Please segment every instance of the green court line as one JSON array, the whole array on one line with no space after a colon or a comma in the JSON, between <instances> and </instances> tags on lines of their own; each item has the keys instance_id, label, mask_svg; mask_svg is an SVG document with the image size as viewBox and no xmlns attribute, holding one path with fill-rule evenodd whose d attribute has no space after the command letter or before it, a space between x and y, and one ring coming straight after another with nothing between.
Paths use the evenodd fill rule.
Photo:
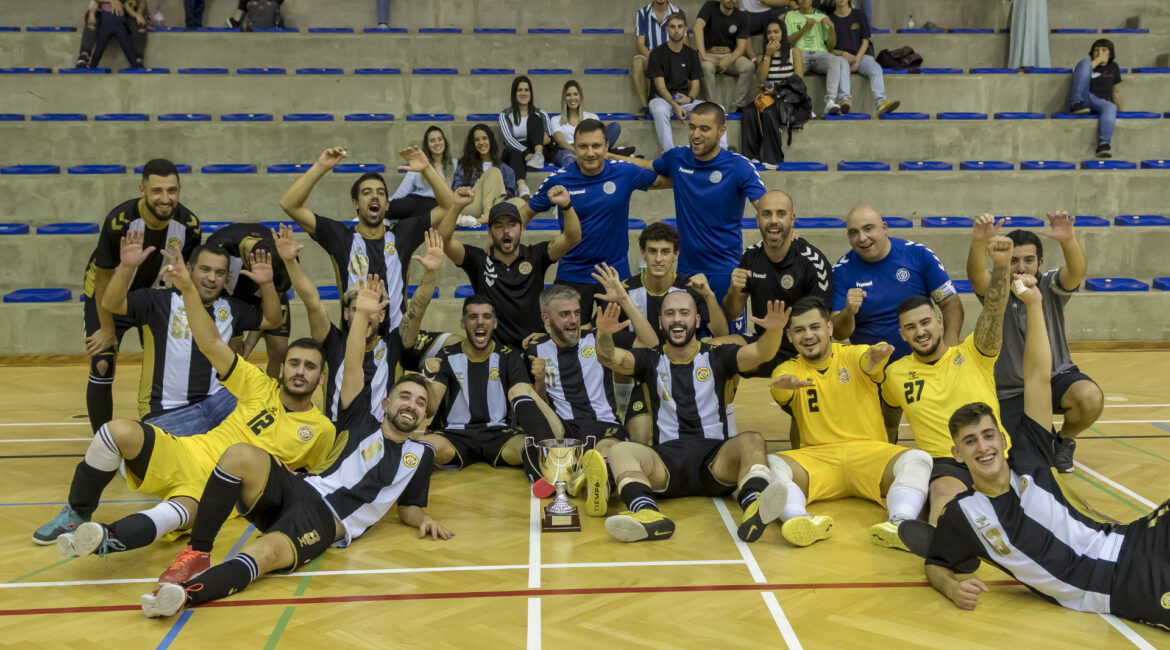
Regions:
<instances>
[{"instance_id":1,"label":"green court line","mask_svg":"<svg viewBox=\"0 0 1170 650\"><path fill-rule=\"evenodd\" d=\"M1108 488L1089 478L1084 476L1083 472L1075 472L1070 475L1085 481L1099 490L1111 496L1115 499L1123 503L1137 512L1142 515L1147 514L1148 510L1135 504L1118 494Z\"/></svg>"},{"instance_id":2,"label":"green court line","mask_svg":"<svg viewBox=\"0 0 1170 650\"><path fill-rule=\"evenodd\" d=\"M1128 443L1122 440L1111 439L1116 443L1170 464L1170 460L1159 455L1136 446ZM1108 435L1095 427L1089 427L1090 430L1102 436Z\"/></svg>"},{"instance_id":3,"label":"green court line","mask_svg":"<svg viewBox=\"0 0 1170 650\"><path fill-rule=\"evenodd\" d=\"M34 576L43 572L54 568L77 558L75 557L68 557L52 564L26 574L8 581L9 584L19 582L27 578Z\"/></svg>"},{"instance_id":4,"label":"green court line","mask_svg":"<svg viewBox=\"0 0 1170 650\"><path fill-rule=\"evenodd\" d=\"M264 650L271 650L276 647L296 608L294 605L286 607L264 646ZM294 596L302 596L306 590L312 577L311 575L305 575L294 592ZM318 556L307 565L307 571L316 571L321 561L323 556Z\"/></svg>"}]
</instances>

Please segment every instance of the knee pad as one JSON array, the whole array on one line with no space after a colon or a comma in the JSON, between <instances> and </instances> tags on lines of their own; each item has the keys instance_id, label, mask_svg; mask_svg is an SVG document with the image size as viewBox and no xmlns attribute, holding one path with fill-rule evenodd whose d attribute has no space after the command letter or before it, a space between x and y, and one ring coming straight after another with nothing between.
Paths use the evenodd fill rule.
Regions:
<instances>
[{"instance_id":1,"label":"knee pad","mask_svg":"<svg viewBox=\"0 0 1170 650\"><path fill-rule=\"evenodd\" d=\"M113 378L115 371L117 353L111 350L111 351L102 352L91 358L90 372L91 378Z\"/></svg>"},{"instance_id":2,"label":"knee pad","mask_svg":"<svg viewBox=\"0 0 1170 650\"><path fill-rule=\"evenodd\" d=\"M925 497L928 491L928 487L933 466L933 460L924 450L912 449L901 454L896 460L893 467L894 479L890 489L901 488L910 489L920 493Z\"/></svg>"}]
</instances>

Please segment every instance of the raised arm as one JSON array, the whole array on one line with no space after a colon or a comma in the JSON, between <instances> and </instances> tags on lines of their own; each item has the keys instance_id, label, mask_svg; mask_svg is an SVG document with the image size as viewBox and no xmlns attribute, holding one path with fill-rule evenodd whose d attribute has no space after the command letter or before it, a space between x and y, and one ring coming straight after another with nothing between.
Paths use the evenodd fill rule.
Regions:
<instances>
[{"instance_id":1,"label":"raised arm","mask_svg":"<svg viewBox=\"0 0 1170 650\"><path fill-rule=\"evenodd\" d=\"M964 321L964 311L960 297L957 293L949 296L937 303L942 314L944 329L943 338L947 345L958 345L960 341L960 336Z\"/></svg>"},{"instance_id":2,"label":"raised arm","mask_svg":"<svg viewBox=\"0 0 1170 650\"><path fill-rule=\"evenodd\" d=\"M279 296L276 291L273 282L273 272L270 253L262 250L258 251L254 250L249 256L249 264L251 270L241 269L240 274L250 279L260 288L261 296L261 310L263 318L259 330L264 331L274 329L282 323L283 317Z\"/></svg>"},{"instance_id":3,"label":"raised arm","mask_svg":"<svg viewBox=\"0 0 1170 650\"><path fill-rule=\"evenodd\" d=\"M378 313L388 307L389 301L382 301L381 297L385 294L385 283L376 275L371 275L357 283L358 292L354 302L356 312L353 316L347 337L343 365L342 382L339 394L339 406L344 409L348 407L361 391L365 385L364 357L370 328L378 327L371 321L372 314ZM371 400L380 398L372 395ZM365 327L358 326L365 323Z\"/></svg>"},{"instance_id":4,"label":"raised arm","mask_svg":"<svg viewBox=\"0 0 1170 650\"><path fill-rule=\"evenodd\" d=\"M437 228L439 236L443 239L444 251L456 266L461 266L464 258L465 252L463 244L456 239L454 235L456 230L457 220L462 210L474 201L474 191L469 187L460 187L453 193L453 203L440 223Z\"/></svg>"},{"instance_id":5,"label":"raised arm","mask_svg":"<svg viewBox=\"0 0 1170 650\"><path fill-rule=\"evenodd\" d=\"M153 246L143 249L144 233L140 231L131 231L121 238L120 257L120 264L114 271L107 284L102 298L101 307L112 314L125 315L127 311L126 297L137 267L157 248Z\"/></svg>"},{"instance_id":6,"label":"raised arm","mask_svg":"<svg viewBox=\"0 0 1170 650\"><path fill-rule=\"evenodd\" d=\"M990 282L981 313L975 325L974 342L979 351L988 356L998 356L1001 347L1004 315L1009 296L1010 262L1013 246L1012 241L1005 236L995 236L988 241L987 249L993 262Z\"/></svg>"},{"instance_id":7,"label":"raised arm","mask_svg":"<svg viewBox=\"0 0 1170 650\"><path fill-rule=\"evenodd\" d=\"M1084 251L1076 240L1074 229L1075 217L1071 216L1066 212L1059 211L1053 214L1047 214L1050 226L1048 230L1042 231L1038 234L1058 242L1062 248L1065 264L1059 270L1058 279L1061 287L1067 291L1075 291L1084 280L1087 275L1088 266Z\"/></svg>"},{"instance_id":8,"label":"raised arm","mask_svg":"<svg viewBox=\"0 0 1170 650\"><path fill-rule=\"evenodd\" d=\"M847 290L845 306L841 310L832 313L830 319L833 326L833 338L840 340L849 339L855 328L855 317L863 303L867 294L864 289L854 287Z\"/></svg>"},{"instance_id":9,"label":"raised arm","mask_svg":"<svg viewBox=\"0 0 1170 650\"><path fill-rule=\"evenodd\" d=\"M1026 415L1047 430L1052 429L1052 411L1051 390L1052 356L1049 338L1044 315L1042 296L1036 286L1036 278L1029 274L1018 274L1013 282L1013 292L1026 304L1027 320L1023 365L1024 391L1024 409Z\"/></svg>"},{"instance_id":10,"label":"raised arm","mask_svg":"<svg viewBox=\"0 0 1170 650\"><path fill-rule=\"evenodd\" d=\"M737 354L737 363L741 372L748 372L757 368L766 361L773 359L778 351L782 341L783 332L792 308L785 309L784 301L769 301L764 319L751 317L751 321L764 331L754 343L741 347Z\"/></svg>"},{"instance_id":11,"label":"raised arm","mask_svg":"<svg viewBox=\"0 0 1170 650\"><path fill-rule=\"evenodd\" d=\"M399 335L403 345L407 350L415 345L425 312L433 296L439 269L441 268L444 256L443 240L436 229L430 229L425 236L426 251L424 256L412 255L412 259L417 261L423 266L424 272L408 308L399 325Z\"/></svg>"},{"instance_id":12,"label":"raised arm","mask_svg":"<svg viewBox=\"0 0 1170 650\"><path fill-rule=\"evenodd\" d=\"M986 294L991 277L986 265L987 244L990 239L997 235L1003 223L1003 219L997 222L991 214L985 213L976 218L974 222L971 242L966 265L967 276L974 293L981 298Z\"/></svg>"},{"instance_id":13,"label":"raised arm","mask_svg":"<svg viewBox=\"0 0 1170 650\"><path fill-rule=\"evenodd\" d=\"M558 260L580 241L582 235L579 217L572 206L571 197L568 192L563 186L558 185L548 189L548 197L551 203L560 208L563 219L563 230L550 243L548 250L549 257L554 261Z\"/></svg>"},{"instance_id":14,"label":"raised arm","mask_svg":"<svg viewBox=\"0 0 1170 650\"><path fill-rule=\"evenodd\" d=\"M320 299L316 287L304 272L298 260L298 254L304 248L294 242L291 226L281 224L279 232L273 231L277 250L287 269L292 287L305 306L310 327L310 337L322 343L330 331L331 323L325 308Z\"/></svg>"},{"instance_id":15,"label":"raised arm","mask_svg":"<svg viewBox=\"0 0 1170 650\"><path fill-rule=\"evenodd\" d=\"M418 146L412 146L398 151L405 163L398 167L399 171L412 171L418 173L432 190L438 207L443 209L438 211L432 211L432 227L439 225L446 215L446 210L453 206L453 193L450 186L443 179L431 164L429 157Z\"/></svg>"},{"instance_id":16,"label":"raised arm","mask_svg":"<svg viewBox=\"0 0 1170 650\"><path fill-rule=\"evenodd\" d=\"M223 376L230 371L237 355L222 338L211 317L207 312L191 278L189 270L179 251L172 252L163 250L162 253L168 262L165 271L167 278L175 288L179 289L182 295L186 314L187 326L198 348L211 363L219 375Z\"/></svg>"},{"instance_id":17,"label":"raised arm","mask_svg":"<svg viewBox=\"0 0 1170 650\"><path fill-rule=\"evenodd\" d=\"M702 297L708 312L708 328L714 337L727 336L729 332L728 322L725 316L716 296L710 286L704 274L695 274L689 278L687 286L699 293Z\"/></svg>"},{"instance_id":18,"label":"raised arm","mask_svg":"<svg viewBox=\"0 0 1170 650\"><path fill-rule=\"evenodd\" d=\"M304 205L313 189L323 176L330 171L348 155L347 148L342 146L326 149L319 157L315 164L299 178L284 194L280 200L280 208L311 236L315 231L316 217L312 210L307 209Z\"/></svg>"},{"instance_id":19,"label":"raised arm","mask_svg":"<svg viewBox=\"0 0 1170 650\"><path fill-rule=\"evenodd\" d=\"M636 343L642 347L654 347L659 343L656 331L638 308L622 284L620 274L607 264L596 265L592 277L602 285L605 293L594 298L608 303L619 305L629 319L626 324L632 324L636 339Z\"/></svg>"},{"instance_id":20,"label":"raised arm","mask_svg":"<svg viewBox=\"0 0 1170 650\"><path fill-rule=\"evenodd\" d=\"M727 321L733 321L739 318L743 311L748 299L748 293L744 291L750 274L747 268L737 267L732 272L729 288L724 298L722 311Z\"/></svg>"},{"instance_id":21,"label":"raised arm","mask_svg":"<svg viewBox=\"0 0 1170 650\"><path fill-rule=\"evenodd\" d=\"M603 365L620 374L631 376L635 373L635 357L630 351L616 347L613 338L613 334L629 327L631 321L618 321L622 310L616 303L609 303L599 312L595 322L597 335L597 347L598 359Z\"/></svg>"}]
</instances>

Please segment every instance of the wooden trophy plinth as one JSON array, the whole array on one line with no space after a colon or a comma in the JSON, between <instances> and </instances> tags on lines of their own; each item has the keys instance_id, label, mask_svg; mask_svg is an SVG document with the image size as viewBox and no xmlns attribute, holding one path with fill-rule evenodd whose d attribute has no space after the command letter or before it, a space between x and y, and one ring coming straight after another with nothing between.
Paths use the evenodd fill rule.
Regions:
<instances>
[{"instance_id":1,"label":"wooden trophy plinth","mask_svg":"<svg viewBox=\"0 0 1170 650\"><path fill-rule=\"evenodd\" d=\"M581 530L579 513L577 508L573 506L571 512L565 513L560 513L552 512L553 507L557 501L555 501L544 508L544 515L542 519L542 532L546 533L551 532L578 532Z\"/></svg>"}]
</instances>

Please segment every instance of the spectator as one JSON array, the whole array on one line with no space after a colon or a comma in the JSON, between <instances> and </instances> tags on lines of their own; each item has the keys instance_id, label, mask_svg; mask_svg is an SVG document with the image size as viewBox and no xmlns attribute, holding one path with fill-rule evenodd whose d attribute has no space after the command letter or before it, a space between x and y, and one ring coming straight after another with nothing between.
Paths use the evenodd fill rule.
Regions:
<instances>
[{"instance_id":1,"label":"spectator","mask_svg":"<svg viewBox=\"0 0 1170 650\"><path fill-rule=\"evenodd\" d=\"M749 36L755 36L765 32L768 24L777 19L781 19L787 10L796 7L795 0L741 0L741 8L748 17L749 23Z\"/></svg>"},{"instance_id":2,"label":"spectator","mask_svg":"<svg viewBox=\"0 0 1170 650\"><path fill-rule=\"evenodd\" d=\"M1114 44L1109 39L1097 39L1090 49L1089 58L1079 61L1073 71L1067 102L1069 112L1079 114L1093 112L1098 114L1099 122L1096 158L1112 158L1111 141L1117 112L1121 107L1121 96L1119 86L1122 82L1121 70L1115 62Z\"/></svg>"},{"instance_id":3,"label":"spectator","mask_svg":"<svg viewBox=\"0 0 1170 650\"><path fill-rule=\"evenodd\" d=\"M233 16L226 19L229 27L241 29L245 31L251 31L253 23L257 29L266 29L284 26L280 13L279 7L283 4L284 0L238 0L237 10ZM245 24L245 15L251 13L252 23ZM263 20L256 14L258 10L263 10L266 14ZM270 6L275 2L275 7Z\"/></svg>"},{"instance_id":4,"label":"spectator","mask_svg":"<svg viewBox=\"0 0 1170 650\"><path fill-rule=\"evenodd\" d=\"M432 189L417 172L407 172L399 186L391 197L386 216L390 221L420 214L429 214L437 205ZM440 127L432 125L425 132L420 148L430 157L431 165L445 182L450 182L454 173L454 169L446 136Z\"/></svg>"},{"instance_id":5,"label":"spectator","mask_svg":"<svg viewBox=\"0 0 1170 650\"><path fill-rule=\"evenodd\" d=\"M499 114L499 125L504 143L503 161L514 171L521 199L532 195L526 181L527 169L541 170L545 164L545 150L553 147L551 120L546 112L536 107L533 98L532 84L528 77L521 75L513 79L510 93L511 105ZM534 116L538 119L530 120Z\"/></svg>"},{"instance_id":6,"label":"spectator","mask_svg":"<svg viewBox=\"0 0 1170 650\"><path fill-rule=\"evenodd\" d=\"M185 19L185 26L188 31L193 31L201 28L203 24L205 0L183 0Z\"/></svg>"},{"instance_id":7,"label":"spectator","mask_svg":"<svg viewBox=\"0 0 1170 650\"><path fill-rule=\"evenodd\" d=\"M700 9L694 25L695 40L700 58L707 99L731 107L730 112L738 112L742 107L751 102L754 95L754 67L749 57L748 15L737 8L737 0L708 0ZM720 101L715 92L715 77L717 73L737 77L733 95L730 101Z\"/></svg>"},{"instance_id":8,"label":"spectator","mask_svg":"<svg viewBox=\"0 0 1170 650\"><path fill-rule=\"evenodd\" d=\"M1051 66L1048 39L1047 0L1014 0L1012 4L1012 16L1010 34L1008 67L1016 68L1047 67Z\"/></svg>"},{"instance_id":9,"label":"spectator","mask_svg":"<svg viewBox=\"0 0 1170 650\"><path fill-rule=\"evenodd\" d=\"M143 67L143 58L146 36L146 0L112 0L108 2L98 2L96 8L96 43L93 48L88 65L78 67L98 67L110 40L115 38L126 59L128 67L137 68Z\"/></svg>"},{"instance_id":10,"label":"spectator","mask_svg":"<svg viewBox=\"0 0 1170 650\"><path fill-rule=\"evenodd\" d=\"M673 13L667 20L668 41L654 49L650 55L647 74L652 79L653 91L648 105L655 123L655 129L663 152L674 147L670 122L672 115L684 121L689 111L702 102L697 99L702 76L701 61L697 51L684 43L687 31L686 18L682 13Z\"/></svg>"},{"instance_id":11,"label":"spectator","mask_svg":"<svg viewBox=\"0 0 1170 650\"><path fill-rule=\"evenodd\" d=\"M389 27L390 0L376 0L377 20L377 26L381 29L385 29Z\"/></svg>"},{"instance_id":12,"label":"spectator","mask_svg":"<svg viewBox=\"0 0 1170 650\"><path fill-rule=\"evenodd\" d=\"M779 115L781 107L776 103L769 104L763 111L757 111L757 105L753 102L745 106L741 120L741 150L743 155L753 161L773 165L783 161L780 134L781 127ZM803 62L800 51L791 45L781 21L777 19L768 22L765 32L765 51L759 58L757 75L762 91L770 94L769 85L773 88L778 84L794 76L803 79Z\"/></svg>"},{"instance_id":13,"label":"spectator","mask_svg":"<svg viewBox=\"0 0 1170 650\"><path fill-rule=\"evenodd\" d=\"M642 103L635 119L652 120L648 104L649 98L653 96L648 92L646 81L649 58L652 51L659 46L667 42L666 24L670 16L677 13L684 15L685 23L685 13L667 0L654 0L638 11L635 22L635 46L636 50L630 71L636 97Z\"/></svg>"},{"instance_id":14,"label":"spectator","mask_svg":"<svg viewBox=\"0 0 1170 650\"><path fill-rule=\"evenodd\" d=\"M80 68L89 68L93 50L97 40L97 23L98 17L97 2L91 0L84 15L84 23L82 31L81 42L77 58L73 67Z\"/></svg>"},{"instance_id":15,"label":"spectator","mask_svg":"<svg viewBox=\"0 0 1170 650\"><path fill-rule=\"evenodd\" d=\"M850 0L836 0L836 11L830 16L836 35L836 43L831 52L847 61L849 73L858 72L869 79L871 91L874 98L877 116L893 111L900 105L899 101L886 101L882 68L873 57L870 26L864 14L851 8ZM842 113L849 113L851 106L850 84L844 82L840 92ZM848 79L848 74L843 72L843 79Z\"/></svg>"},{"instance_id":16,"label":"spectator","mask_svg":"<svg viewBox=\"0 0 1170 650\"><path fill-rule=\"evenodd\" d=\"M562 111L558 117L552 120L552 135L557 148L552 161L557 167L564 168L577 160L573 149L574 133L578 124L585 119L599 120L597 114L583 110L583 93L578 82L570 79L563 87L562 96ZM621 126L615 122L610 122L604 129L608 150L620 155L628 156L634 154L634 147L617 147L616 143L621 133Z\"/></svg>"},{"instance_id":17,"label":"spectator","mask_svg":"<svg viewBox=\"0 0 1170 650\"><path fill-rule=\"evenodd\" d=\"M868 23L869 23L872 28L873 22L873 0L859 0L859 7L864 14Z\"/></svg>"},{"instance_id":18,"label":"spectator","mask_svg":"<svg viewBox=\"0 0 1170 650\"><path fill-rule=\"evenodd\" d=\"M848 112L849 105L841 106L837 103L839 94L849 97L849 64L842 58L833 54L828 51L836 46L836 32L832 20L822 13L812 8L812 0L798 0L799 11L789 11L785 17L785 26L790 39L801 52L805 71L826 75L825 114L836 115Z\"/></svg>"},{"instance_id":19,"label":"spectator","mask_svg":"<svg viewBox=\"0 0 1170 650\"><path fill-rule=\"evenodd\" d=\"M516 195L516 180L512 168L502 163L496 141L490 128L483 124L476 124L469 132L463 148L462 154L457 163L452 181L452 188L471 187L474 194L472 202L462 210L462 215L471 217L482 223L487 223L487 216L493 206Z\"/></svg>"}]
</instances>

